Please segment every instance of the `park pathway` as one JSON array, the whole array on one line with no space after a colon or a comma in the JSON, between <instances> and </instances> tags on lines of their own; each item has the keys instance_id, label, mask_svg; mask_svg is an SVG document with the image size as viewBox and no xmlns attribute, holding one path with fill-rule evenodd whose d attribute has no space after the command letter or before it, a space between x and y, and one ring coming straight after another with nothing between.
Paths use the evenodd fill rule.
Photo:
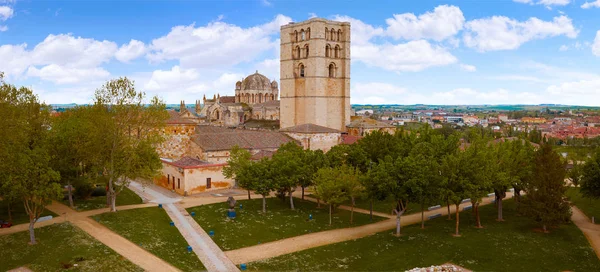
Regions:
<instances>
[{"instance_id":1,"label":"park pathway","mask_svg":"<svg viewBox=\"0 0 600 272\"><path fill-rule=\"evenodd\" d=\"M571 219L584 234L590 243L595 252L600 260L600 225L593 224L589 218L580 210L576 207L572 205L572 214Z\"/></svg>"},{"instance_id":2,"label":"park pathway","mask_svg":"<svg viewBox=\"0 0 600 272\"><path fill-rule=\"evenodd\" d=\"M204 265L208 271L220 271L224 272L231 271L240 271L236 266L214 242L211 238L197 223L187 212L183 206L178 203L183 198L153 184L142 186L139 182L131 181L129 188L148 201L163 205L165 210L179 231L191 247L193 251ZM214 203L225 201L222 197L218 198L214 197ZM201 201L191 201L195 203Z\"/></svg>"},{"instance_id":3,"label":"park pathway","mask_svg":"<svg viewBox=\"0 0 600 272\"><path fill-rule=\"evenodd\" d=\"M337 229L308 234L275 241L267 243L224 252L235 264L247 263L266 259L296 252L312 248L356 239L368 236L380 232L396 228L396 220L394 216L394 219L389 219L375 223L351 228ZM401 226L405 226L421 222L421 213L410 214L401 217ZM443 215L447 215L447 207L425 212L426 219L430 216L439 214ZM495 196L484 198L481 205L491 204ZM469 202L461 204L459 208L463 208L472 204ZM451 205L450 213L456 212L455 206ZM512 193L507 193L507 198L512 197ZM362 210L368 214L369 211Z\"/></svg>"}]
</instances>

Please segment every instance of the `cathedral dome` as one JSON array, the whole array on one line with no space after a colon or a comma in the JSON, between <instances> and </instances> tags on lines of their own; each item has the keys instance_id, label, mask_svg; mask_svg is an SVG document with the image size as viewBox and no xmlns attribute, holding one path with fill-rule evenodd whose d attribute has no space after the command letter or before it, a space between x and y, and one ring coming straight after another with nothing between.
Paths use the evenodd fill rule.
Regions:
<instances>
[{"instance_id":1,"label":"cathedral dome","mask_svg":"<svg viewBox=\"0 0 600 272\"><path fill-rule=\"evenodd\" d=\"M271 88L271 83L269 79L265 76L261 74L256 71L256 73L251 75L250 75L244 79L241 85L242 85L242 90L270 90Z\"/></svg>"}]
</instances>

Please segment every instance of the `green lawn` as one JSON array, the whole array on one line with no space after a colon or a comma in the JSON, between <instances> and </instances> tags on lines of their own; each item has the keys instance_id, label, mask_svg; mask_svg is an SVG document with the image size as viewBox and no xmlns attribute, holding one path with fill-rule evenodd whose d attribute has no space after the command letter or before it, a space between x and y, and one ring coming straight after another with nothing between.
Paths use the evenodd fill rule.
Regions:
<instances>
[{"instance_id":1,"label":"green lawn","mask_svg":"<svg viewBox=\"0 0 600 272\"><path fill-rule=\"evenodd\" d=\"M35 271L61 271L72 266L69 270L84 271L143 271L143 270L79 229L67 223L60 223L36 229L35 232L38 244L33 246L28 245L29 237L29 232L26 231L8 235L0 236L0 271L4 271L22 266L26 266Z\"/></svg>"},{"instance_id":2,"label":"green lawn","mask_svg":"<svg viewBox=\"0 0 600 272\"><path fill-rule=\"evenodd\" d=\"M600 223L600 200L596 199L597 200L582 197L582 196L579 192L579 188L571 187L567 190L566 194L570 201L576 206L591 219L593 215L595 218L596 224Z\"/></svg>"},{"instance_id":3,"label":"green lawn","mask_svg":"<svg viewBox=\"0 0 600 272\"><path fill-rule=\"evenodd\" d=\"M426 230L421 230L418 225L403 227L403 236L397 238L392 235L392 230L359 239L311 249L249 264L249 270L289 270L312 271L348 270L359 271L401 271L417 267L423 267L451 262L469 269L480 271L598 271L600 262L585 237L574 224L565 225L552 230L549 234L534 232L533 228L540 228L528 218L516 216L514 202L508 199L504 204L504 222L495 222L496 212L494 205L483 206L481 210L483 229L473 228L474 220L471 211L461 213L461 237L452 237L455 221L449 221L442 217L428 222Z\"/></svg>"},{"instance_id":4,"label":"green lawn","mask_svg":"<svg viewBox=\"0 0 600 272\"><path fill-rule=\"evenodd\" d=\"M119 211L115 213L106 213L94 216L95 220L106 226L120 235L126 238L176 267L184 271L199 271L205 269L203 265L199 260L196 254L187 252L187 248L188 244L175 226L169 226L171 220L163 209L156 207L145 208Z\"/></svg>"},{"instance_id":5,"label":"green lawn","mask_svg":"<svg viewBox=\"0 0 600 272\"><path fill-rule=\"evenodd\" d=\"M106 207L106 196L95 196L85 200L81 199L74 199L74 203L76 210L81 211L91 210L98 209ZM116 204L118 206L138 204L143 204L142 199L135 193L126 187L117 195ZM62 203L68 206L69 204L68 198L67 200L62 200Z\"/></svg>"},{"instance_id":6,"label":"green lawn","mask_svg":"<svg viewBox=\"0 0 600 272\"><path fill-rule=\"evenodd\" d=\"M237 217L234 221L227 218L228 203L220 203L189 208L188 212L195 212L197 216L193 217L206 232L212 231L216 233L213 238L216 244L224 250L231 250L310 233L339 228L352 227L370 223L384 219L380 217L374 217L374 221L371 221L369 215L354 212L354 223L350 225L350 211L338 210L333 214L333 224L329 227L329 216L327 206L323 205L318 209L316 203L295 198L295 210L291 210L289 206L289 198L284 202L276 198L267 198L267 214L262 214L262 199L242 200L237 202L236 207ZM308 220L311 213L314 220ZM239 204L243 204L243 209L239 209Z\"/></svg>"},{"instance_id":7,"label":"green lawn","mask_svg":"<svg viewBox=\"0 0 600 272\"><path fill-rule=\"evenodd\" d=\"M18 201L13 203L11 207L12 213L13 225L25 223L29 223L29 217L26 212L23 202ZM8 210L8 203L5 201L0 201L0 220L9 221ZM41 216L51 215L54 217L58 216L49 210L45 210Z\"/></svg>"},{"instance_id":8,"label":"green lawn","mask_svg":"<svg viewBox=\"0 0 600 272\"><path fill-rule=\"evenodd\" d=\"M393 215L391 210L395 209L395 201L391 198L381 201L377 200L373 202L373 209L374 211L390 215ZM359 199L361 198L355 200L355 207L367 210L370 210L370 200L366 199ZM416 203L409 203L407 211L406 210L405 215L415 213L419 213L421 210L420 205ZM351 206L351 201L349 200L344 203L343 205ZM309 193L308 196L315 198L315 196ZM426 205L426 210L431 205Z\"/></svg>"}]
</instances>

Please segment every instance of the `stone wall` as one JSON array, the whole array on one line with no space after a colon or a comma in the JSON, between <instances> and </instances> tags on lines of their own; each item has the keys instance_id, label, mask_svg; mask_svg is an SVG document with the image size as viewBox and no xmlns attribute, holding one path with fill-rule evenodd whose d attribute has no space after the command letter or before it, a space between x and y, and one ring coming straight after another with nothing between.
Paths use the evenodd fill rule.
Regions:
<instances>
[{"instance_id":1,"label":"stone wall","mask_svg":"<svg viewBox=\"0 0 600 272\"><path fill-rule=\"evenodd\" d=\"M341 140L341 133L296 133L286 132L286 134L293 138L301 143L304 149L317 150L322 150L325 152L329 151L334 145L340 144Z\"/></svg>"},{"instance_id":2,"label":"stone wall","mask_svg":"<svg viewBox=\"0 0 600 272\"><path fill-rule=\"evenodd\" d=\"M188 149L190 145L190 137L194 134L195 130L195 125L191 124L171 124L166 126L163 130L163 136L165 137L165 141L156 149L158 153L161 158L167 158L177 160L185 156Z\"/></svg>"}]
</instances>

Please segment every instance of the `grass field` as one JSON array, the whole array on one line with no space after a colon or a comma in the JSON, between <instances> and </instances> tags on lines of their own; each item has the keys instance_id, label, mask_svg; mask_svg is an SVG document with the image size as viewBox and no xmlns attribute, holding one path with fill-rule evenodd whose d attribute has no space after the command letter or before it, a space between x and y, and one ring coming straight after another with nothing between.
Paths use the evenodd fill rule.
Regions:
<instances>
[{"instance_id":1,"label":"grass field","mask_svg":"<svg viewBox=\"0 0 600 272\"><path fill-rule=\"evenodd\" d=\"M426 230L421 230L417 224L403 228L403 236L397 238L391 234L392 230L355 240L316 248L248 264L249 270L280 270L319 271L341 270L360 271L401 271L414 268L441 264L449 262L477 271L598 271L600 262L585 237L573 223L552 230L548 235L533 230L540 227L527 218L516 216L515 206L512 200L504 201L504 222L495 222L496 212L494 205L482 206L481 211L483 229L474 228L474 220L471 211L461 213L461 237L452 237L455 222L440 218L428 222Z\"/></svg>"},{"instance_id":2,"label":"grass field","mask_svg":"<svg viewBox=\"0 0 600 272\"><path fill-rule=\"evenodd\" d=\"M91 210L103 208L107 207L106 204L106 196L95 196L85 200L79 199L74 199L74 203L76 210L81 211ZM139 196L129 189L125 187L117 196L116 203L117 206L138 204L144 203ZM62 200L62 203L68 206L70 201L66 200Z\"/></svg>"},{"instance_id":3,"label":"grass field","mask_svg":"<svg viewBox=\"0 0 600 272\"><path fill-rule=\"evenodd\" d=\"M567 191L566 194L570 201L578 208L590 218L594 215L596 224L600 224L600 200L596 199L591 199L582 197L582 196L579 192L579 188L570 187Z\"/></svg>"},{"instance_id":4,"label":"grass field","mask_svg":"<svg viewBox=\"0 0 600 272\"><path fill-rule=\"evenodd\" d=\"M29 232L26 231L8 235L0 236L0 271L5 271L19 267L26 266L35 271L63 271L67 269L77 271L143 271L143 270L82 231L68 223L61 223L39 228L35 230L38 243L34 246L28 245L29 237Z\"/></svg>"},{"instance_id":5,"label":"grass field","mask_svg":"<svg viewBox=\"0 0 600 272\"><path fill-rule=\"evenodd\" d=\"M23 202L17 201L11 206L13 222L14 225L19 224L25 223L29 223L29 217L26 212ZM5 201L0 201L0 220L8 221L8 203ZM41 216L53 215L53 217L57 216L56 214L46 209Z\"/></svg>"},{"instance_id":6,"label":"grass field","mask_svg":"<svg viewBox=\"0 0 600 272\"><path fill-rule=\"evenodd\" d=\"M188 244L175 226L169 226L171 220L163 209L156 207L145 208L119 211L115 213L107 213L98 215L92 217L97 221L106 226L115 232L159 257L176 267L184 271L199 271L205 269L203 265L199 260L196 254L187 252L187 248Z\"/></svg>"},{"instance_id":7,"label":"grass field","mask_svg":"<svg viewBox=\"0 0 600 272\"><path fill-rule=\"evenodd\" d=\"M377 216L371 221L369 215L354 212L354 223L350 225L350 211L338 210L333 214L333 223L330 227L328 209L325 205L318 209L316 203L294 198L295 210L290 209L288 199L284 202L276 198L267 198L267 214L262 214L262 199L255 199L238 201L236 207L237 217L234 221L227 218L228 204L222 203L200 206L187 209L190 213L195 211L196 215L194 218L205 231L215 231L213 239L218 246L225 250L231 250L310 233L339 228L358 226L385 219ZM309 220L310 213L314 219ZM244 208L239 209L241 203Z\"/></svg>"}]
</instances>

